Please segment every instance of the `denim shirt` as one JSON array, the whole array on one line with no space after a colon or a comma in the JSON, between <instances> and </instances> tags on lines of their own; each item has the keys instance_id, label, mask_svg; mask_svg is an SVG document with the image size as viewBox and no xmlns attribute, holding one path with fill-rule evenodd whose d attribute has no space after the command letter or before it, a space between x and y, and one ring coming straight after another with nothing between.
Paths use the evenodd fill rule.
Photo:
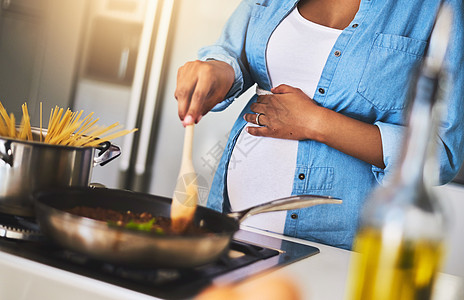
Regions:
<instances>
[{"instance_id":1,"label":"denim shirt","mask_svg":"<svg viewBox=\"0 0 464 300\"><path fill-rule=\"evenodd\" d=\"M394 168L402 142L404 127L404 113L406 109L411 74L425 55L440 0L361 0L359 10L349 26L345 28L337 40L326 63L314 95L314 100L319 105L358 120L375 125L380 129L385 169L381 169L313 140L299 140L292 194L308 194L329 195L343 199L343 204L322 205L287 212L284 234L343 248L350 249L359 220L360 211L367 195L388 176ZM227 22L222 34L216 44L200 49L199 54L200 60L215 59L229 63L235 71L235 81L225 100L212 109L218 111L225 109L237 97L256 83L260 88L271 89L266 63L266 46L273 31L297 4L298 0L246 0L241 3ZM449 82L454 83L448 90L447 115L441 125L438 141L441 183L448 182L456 175L463 160L464 114L464 99L463 12L462 1L452 0L455 16L451 44L448 50ZM243 115L251 112L250 105L257 100L256 94L247 104L234 124L214 178L208 200L207 207L226 212L230 210L227 189L227 170L233 148L240 132L246 124Z\"/></svg>"}]
</instances>

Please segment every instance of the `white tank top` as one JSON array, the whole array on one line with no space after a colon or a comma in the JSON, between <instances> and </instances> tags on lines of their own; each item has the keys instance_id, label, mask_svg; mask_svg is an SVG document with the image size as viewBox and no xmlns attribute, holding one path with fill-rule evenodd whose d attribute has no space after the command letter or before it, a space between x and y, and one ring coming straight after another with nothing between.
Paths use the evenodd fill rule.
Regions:
<instances>
[{"instance_id":1,"label":"white tank top","mask_svg":"<svg viewBox=\"0 0 464 300\"><path fill-rule=\"evenodd\" d=\"M242 130L232 153L227 176L227 187L232 211L236 211L279 198L290 196L292 192L298 145L298 141L253 136ZM266 52L266 58L268 70L273 87L284 84L299 88L312 98L328 56L339 35L342 31L313 23L301 16L298 9L294 9L277 27L270 37ZM286 212L273 212L254 216L244 221L245 225L279 233L283 233L285 222ZM256 126L250 123L246 126Z\"/></svg>"}]
</instances>

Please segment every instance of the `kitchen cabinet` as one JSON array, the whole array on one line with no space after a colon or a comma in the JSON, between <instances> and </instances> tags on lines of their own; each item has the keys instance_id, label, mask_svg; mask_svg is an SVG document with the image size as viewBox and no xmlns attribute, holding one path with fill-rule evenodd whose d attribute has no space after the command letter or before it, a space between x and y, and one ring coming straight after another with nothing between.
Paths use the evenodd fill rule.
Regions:
<instances>
[{"instance_id":1,"label":"kitchen cabinet","mask_svg":"<svg viewBox=\"0 0 464 300\"><path fill-rule=\"evenodd\" d=\"M138 49L142 27L142 23L130 22L126 22L115 19L100 17L94 19L91 33L89 39L89 44L86 55L87 60L84 65L84 76L87 78L131 86L134 75Z\"/></svg>"}]
</instances>

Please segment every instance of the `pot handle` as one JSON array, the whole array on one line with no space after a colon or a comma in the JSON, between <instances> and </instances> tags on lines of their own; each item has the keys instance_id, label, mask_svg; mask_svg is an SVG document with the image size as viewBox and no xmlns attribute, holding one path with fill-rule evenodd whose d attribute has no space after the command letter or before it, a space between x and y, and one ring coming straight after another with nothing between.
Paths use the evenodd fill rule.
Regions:
<instances>
[{"instance_id":1,"label":"pot handle","mask_svg":"<svg viewBox=\"0 0 464 300\"><path fill-rule=\"evenodd\" d=\"M323 204L341 204L343 200L331 196L309 195L297 195L283 198L259 205L237 212L233 212L228 214L228 216L236 219L240 223L247 218L253 215L268 212L298 209Z\"/></svg>"},{"instance_id":2,"label":"pot handle","mask_svg":"<svg viewBox=\"0 0 464 300\"><path fill-rule=\"evenodd\" d=\"M94 158L94 166L98 165L103 166L105 165L119 156L120 156L121 152L119 147L115 145L114 145L107 141L100 144L97 148L97 149L101 151L97 154L99 155Z\"/></svg>"},{"instance_id":3,"label":"pot handle","mask_svg":"<svg viewBox=\"0 0 464 300\"><path fill-rule=\"evenodd\" d=\"M5 141L0 141L0 159L1 159L6 163L12 167L13 165L13 154L11 148L11 141L7 140Z\"/></svg>"}]
</instances>

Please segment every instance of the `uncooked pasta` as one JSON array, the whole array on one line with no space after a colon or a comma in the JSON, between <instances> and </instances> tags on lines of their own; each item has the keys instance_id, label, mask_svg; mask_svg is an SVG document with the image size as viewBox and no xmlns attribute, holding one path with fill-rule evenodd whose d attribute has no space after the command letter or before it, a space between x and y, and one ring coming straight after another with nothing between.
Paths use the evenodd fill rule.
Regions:
<instances>
[{"instance_id":1,"label":"uncooked pasta","mask_svg":"<svg viewBox=\"0 0 464 300\"><path fill-rule=\"evenodd\" d=\"M82 147L95 147L104 142L112 140L124 135L137 131L137 128L131 130L123 129L117 122L109 126L103 126L97 125L98 119L93 118L93 112L83 118L83 111L74 112L69 109L65 110L57 106L51 109L48 125L46 130L43 129L42 120L43 122L42 103L40 103L40 120L38 141L49 144ZM0 101L0 136L21 140L32 141L33 139L30 117L26 103L22 105L22 111L23 115L19 126L17 126L14 115L7 112Z\"/></svg>"}]
</instances>

